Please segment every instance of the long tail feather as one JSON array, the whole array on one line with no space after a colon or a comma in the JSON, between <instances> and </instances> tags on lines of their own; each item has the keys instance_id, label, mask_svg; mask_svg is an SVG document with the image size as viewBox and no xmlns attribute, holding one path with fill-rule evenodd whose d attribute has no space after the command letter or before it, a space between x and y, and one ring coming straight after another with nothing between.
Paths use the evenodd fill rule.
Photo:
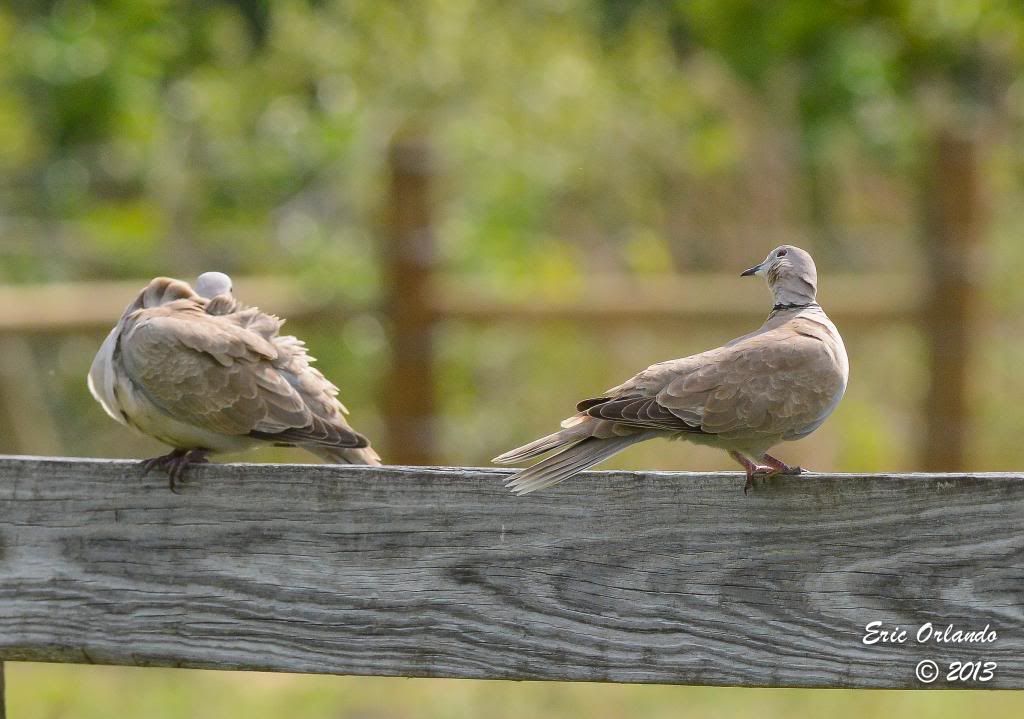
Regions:
<instances>
[{"instance_id":1,"label":"long tail feather","mask_svg":"<svg viewBox=\"0 0 1024 719\"><path fill-rule=\"evenodd\" d=\"M640 433L633 435L601 439L590 437L538 463L515 474L506 481L505 485L518 495L521 495L552 486L567 479L575 474L591 467L635 443L650 438L651 434Z\"/></svg>"},{"instance_id":2,"label":"long tail feather","mask_svg":"<svg viewBox=\"0 0 1024 719\"><path fill-rule=\"evenodd\" d=\"M304 448L329 463L338 464L356 464L378 466L382 464L380 457L372 447L354 448L326 447L326 446L311 445Z\"/></svg>"},{"instance_id":3,"label":"long tail feather","mask_svg":"<svg viewBox=\"0 0 1024 719\"><path fill-rule=\"evenodd\" d=\"M494 464L515 464L546 453L555 449L573 444L581 440L579 433L573 433L562 430L507 452L491 460Z\"/></svg>"}]
</instances>

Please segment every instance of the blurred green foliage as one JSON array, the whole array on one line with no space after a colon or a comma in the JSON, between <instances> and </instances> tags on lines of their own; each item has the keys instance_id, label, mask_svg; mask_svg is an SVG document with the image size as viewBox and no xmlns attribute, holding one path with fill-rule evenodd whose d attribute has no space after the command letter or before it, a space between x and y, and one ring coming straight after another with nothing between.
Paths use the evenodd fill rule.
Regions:
<instances>
[{"instance_id":1,"label":"blurred green foliage","mask_svg":"<svg viewBox=\"0 0 1024 719\"><path fill-rule=\"evenodd\" d=\"M974 389L973 469L1019 467L1024 381L1015 366L1023 349L1024 251L1017 228L1024 205L1024 5L1017 0L673 0L316 0L12 0L0 6L0 283L195 275L211 268L238 274L288 274L335 302L374 301L381 291L377 259L387 198L386 148L396 133L418 131L429 137L438 155L437 232L443 268L516 296L558 292L609 270L643 276L674 270L741 270L783 240L806 246L818 257L826 308L829 273L852 270L921 273L920 184L932 128L953 126L982 137L985 204L991 214L979 267L988 321L981 326ZM444 323L438 335L441 455L450 464L475 464L554 425L574 404L652 362L705 349L747 329L738 327L586 331L576 327L472 327ZM835 469L914 469L924 381L922 341L914 327L894 326L846 333L854 371L850 391L837 414L811 439L786 449L786 460ZM960 705L891 694L770 694L636 688L546 687L519 693L519 685L456 684L458 691L410 681L409 706L378 710L388 716L410 716L426 702L438 702L432 716L469 716L496 705L475 695L498 691L530 717L603 710L608 715L672 716L681 704L782 716L794 713L954 715ZM77 336L4 345L28 358L56 449L73 455L145 456L160 449L109 421L88 396L82 379L101 336ZM45 686L71 669L15 668L12 695L17 716L87 716L95 700L93 715L200 716L195 697L215 703L221 691L202 686L185 695L161 672L124 681L114 673L75 694L73 709ZM388 357L381 321L374 313L355 313L340 326L288 325L308 342L354 412L354 424L373 437L382 428L376 398ZM610 466L702 469L724 467L720 453L651 442L631 449ZM308 699L309 716L354 716L360 680L337 681L332 699ZM113 702L166 695L166 713ZM992 698L992 716L1009 716L1020 703ZM268 452L251 458L298 459L303 455ZM248 691L222 695L247 708ZM0 451L19 451L5 432Z\"/></svg>"},{"instance_id":2,"label":"blurred green foliage","mask_svg":"<svg viewBox=\"0 0 1024 719\"><path fill-rule=\"evenodd\" d=\"M555 280L594 265L659 270L665 263L708 265L717 238L686 231L687 214L707 215L698 229L722 231L733 220L756 228L766 220L839 246L827 252L870 265L849 227L884 221L905 225L908 208L894 208L888 217L858 216L836 206L837 157L895 190L917 155L930 94L948 98L956 112L994 112L1018 121L1024 92L1016 80L1024 45L1024 10L1011 0L966 3L926 0L663 2L617 0L364 2L244 1L189 3L64 0L12 3L0 9L0 179L3 256L0 280L149 276L172 269L190 275L214 264L238 273L288 268L330 288L344 272L345 285L367 293L375 280L372 243L382 202L383 149L393 134L410 123L429 129L444 163L442 236L448 265L511 283L524 274ZM769 201L780 208L740 207L765 188L714 192L748 174L752 184L794 183L796 187ZM757 160L764 153L795 158L796 179L769 166L780 159Z\"/></svg>"}]
</instances>

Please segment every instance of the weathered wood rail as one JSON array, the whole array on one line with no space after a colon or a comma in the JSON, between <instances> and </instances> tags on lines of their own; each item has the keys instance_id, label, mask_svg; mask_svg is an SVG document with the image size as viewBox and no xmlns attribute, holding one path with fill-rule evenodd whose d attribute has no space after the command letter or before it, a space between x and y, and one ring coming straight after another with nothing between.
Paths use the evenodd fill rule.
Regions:
<instances>
[{"instance_id":1,"label":"weathered wood rail","mask_svg":"<svg viewBox=\"0 0 1024 719\"><path fill-rule=\"evenodd\" d=\"M0 456L0 660L240 669L343 674L809 687L1024 687L1024 477L1017 475L809 475L769 480L744 497L740 474L593 472L545 492L517 499L502 488L503 469L248 465L208 465L192 469L180 495L171 494L160 476L143 477L136 462ZM929 621L936 630L992 630L994 641L918 644L915 633ZM863 643L871 622L909 631L905 643ZM947 681L952 662L978 662L980 681ZM914 676L921 660L936 661L941 677L929 685Z\"/></svg>"}]
</instances>

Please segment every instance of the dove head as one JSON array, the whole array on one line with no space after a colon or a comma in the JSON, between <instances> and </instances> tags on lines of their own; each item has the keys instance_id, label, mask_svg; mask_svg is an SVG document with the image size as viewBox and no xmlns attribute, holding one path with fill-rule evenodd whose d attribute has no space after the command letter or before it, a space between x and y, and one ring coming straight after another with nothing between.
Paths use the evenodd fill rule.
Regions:
<instances>
[{"instance_id":1,"label":"dove head","mask_svg":"<svg viewBox=\"0 0 1024 719\"><path fill-rule=\"evenodd\" d=\"M223 294L231 294L232 290L232 282L229 276L220 272L207 272L202 274L198 277L194 287L195 293L207 299L211 299Z\"/></svg>"},{"instance_id":2,"label":"dove head","mask_svg":"<svg viewBox=\"0 0 1024 719\"><path fill-rule=\"evenodd\" d=\"M157 277L152 280L138 295L134 301L126 309L122 317L126 317L137 310L159 307L180 300L187 300L195 296L188 284L168 277Z\"/></svg>"},{"instance_id":3,"label":"dove head","mask_svg":"<svg viewBox=\"0 0 1024 719\"><path fill-rule=\"evenodd\" d=\"M776 305L797 306L807 305L815 302L817 279L815 264L809 253L793 245L782 245L772 250L763 262L744 271L740 276L764 275L773 294Z\"/></svg>"}]
</instances>

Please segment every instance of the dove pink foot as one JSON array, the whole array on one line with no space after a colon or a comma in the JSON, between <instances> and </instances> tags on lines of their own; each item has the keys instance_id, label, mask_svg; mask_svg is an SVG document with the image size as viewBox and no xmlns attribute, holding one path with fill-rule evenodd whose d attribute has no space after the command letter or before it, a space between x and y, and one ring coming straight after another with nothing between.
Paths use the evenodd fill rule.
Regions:
<instances>
[{"instance_id":1,"label":"dove pink foot","mask_svg":"<svg viewBox=\"0 0 1024 719\"><path fill-rule=\"evenodd\" d=\"M762 456L762 460L773 470L772 474L796 475L800 474L804 471L802 467L798 466L791 466L776 458L766 453Z\"/></svg>"},{"instance_id":2,"label":"dove pink foot","mask_svg":"<svg viewBox=\"0 0 1024 719\"><path fill-rule=\"evenodd\" d=\"M743 489L745 495L753 486L753 478L755 475L762 476L770 476L779 472L773 466L756 464L743 455L734 451L730 451L729 455L743 467L746 473L746 482Z\"/></svg>"},{"instance_id":3,"label":"dove pink foot","mask_svg":"<svg viewBox=\"0 0 1024 719\"><path fill-rule=\"evenodd\" d=\"M189 450L175 449L170 453L146 460L142 462L144 476L154 469L160 469L167 472L169 480L169 487L172 493L178 493L177 486L181 481L187 467L191 464L199 464L208 463L207 454L210 450L202 449L193 449Z\"/></svg>"}]
</instances>

